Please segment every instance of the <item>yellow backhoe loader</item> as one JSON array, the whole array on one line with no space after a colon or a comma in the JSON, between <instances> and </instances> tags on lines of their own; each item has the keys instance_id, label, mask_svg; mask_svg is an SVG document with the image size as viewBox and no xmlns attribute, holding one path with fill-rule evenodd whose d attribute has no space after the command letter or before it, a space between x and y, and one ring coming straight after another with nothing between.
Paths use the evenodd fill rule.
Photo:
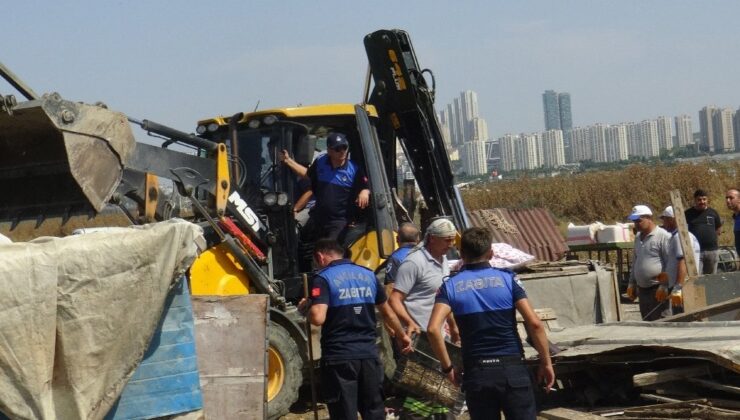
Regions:
<instances>
[{"instance_id":1,"label":"yellow backhoe loader","mask_svg":"<svg viewBox=\"0 0 740 420\"><path fill-rule=\"evenodd\" d=\"M195 136L147 120L139 121L103 107L68 101L55 94L37 95L1 64L0 72L28 101L18 103L12 95L0 96L0 232L17 241L45 235L63 236L83 227L137 224L180 217L203 225L210 246L191 266L189 279L193 295L227 295L261 293L270 295L269 360L267 392L269 419L283 415L298 397L298 390L309 367L303 321L295 306L302 294L302 276L311 270L311 237L303 235L292 211L297 192L296 178L277 158L283 148L305 166L310 165L316 153L322 151L326 134L335 130L347 134L352 159L364 167L371 189L370 207L344 238L355 262L375 270L394 249L394 233L400 220L410 219L394 192L398 182L397 144L401 145L425 203L425 217L449 216L460 230L468 225L434 110L434 82L430 87L424 74L433 79L430 71L420 68L407 33L399 30L383 30L367 35L364 41L370 66L361 103L294 107L212 117L198 122ZM132 122L165 141L158 147L135 141L131 131ZM173 143L195 149L195 154L174 150Z\"/></svg>"}]
</instances>

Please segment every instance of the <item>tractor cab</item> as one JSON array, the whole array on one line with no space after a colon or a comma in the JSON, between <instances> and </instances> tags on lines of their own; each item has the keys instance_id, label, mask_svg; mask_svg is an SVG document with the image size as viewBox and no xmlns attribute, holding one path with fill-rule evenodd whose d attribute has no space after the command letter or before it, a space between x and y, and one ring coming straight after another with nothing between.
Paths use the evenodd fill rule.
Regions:
<instances>
[{"instance_id":1,"label":"tractor cab","mask_svg":"<svg viewBox=\"0 0 740 420\"><path fill-rule=\"evenodd\" d=\"M334 131L344 134L349 142L349 159L362 168L367 176L371 192L370 204L363 210L358 210L355 217L340 238L340 242L350 250L352 261L375 270L394 248L393 233L397 225L388 177L375 127L377 115L372 105L364 107L347 104L336 104L267 110L228 117L219 117L199 122L197 130L201 137L227 145L229 151L232 186L256 213L267 228L263 242L269 245L271 255L267 267L269 277L283 281L286 300L295 301L301 294L301 274L312 270L312 256L313 242L318 238L311 232L304 213L297 218L293 206L310 185L307 177L299 176L281 162L280 155L284 149L299 165L308 168L316 158L326 153L326 136Z\"/></svg>"}]
</instances>

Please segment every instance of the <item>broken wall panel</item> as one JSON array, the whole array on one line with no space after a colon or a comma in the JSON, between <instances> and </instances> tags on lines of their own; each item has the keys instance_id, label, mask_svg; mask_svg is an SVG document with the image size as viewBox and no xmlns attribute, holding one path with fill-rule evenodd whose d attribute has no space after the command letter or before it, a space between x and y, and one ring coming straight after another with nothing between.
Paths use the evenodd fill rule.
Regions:
<instances>
[{"instance_id":1,"label":"broken wall panel","mask_svg":"<svg viewBox=\"0 0 740 420\"><path fill-rule=\"evenodd\" d=\"M698 309L706 306L723 302L731 299L740 297L740 272L728 272L709 275L704 275L691 280L684 287L685 309L687 311ZM739 309L708 317L712 321L727 321L740 320L740 309Z\"/></svg>"},{"instance_id":2,"label":"broken wall panel","mask_svg":"<svg viewBox=\"0 0 740 420\"><path fill-rule=\"evenodd\" d=\"M196 343L205 417L209 419L257 419L264 418L266 411L265 387L266 381L267 347L266 341L269 303L267 295L244 295L240 296L193 296L192 301L195 318Z\"/></svg>"},{"instance_id":3,"label":"broken wall panel","mask_svg":"<svg viewBox=\"0 0 740 420\"><path fill-rule=\"evenodd\" d=\"M583 263L583 267L589 267L589 271L573 274L566 271L555 272L549 271L540 273L521 276L523 285L529 300L534 308L552 308L561 327L571 327L608 322L615 322L620 320L620 306L618 294L614 282L614 272L603 267L596 263L588 264Z\"/></svg>"}]
</instances>

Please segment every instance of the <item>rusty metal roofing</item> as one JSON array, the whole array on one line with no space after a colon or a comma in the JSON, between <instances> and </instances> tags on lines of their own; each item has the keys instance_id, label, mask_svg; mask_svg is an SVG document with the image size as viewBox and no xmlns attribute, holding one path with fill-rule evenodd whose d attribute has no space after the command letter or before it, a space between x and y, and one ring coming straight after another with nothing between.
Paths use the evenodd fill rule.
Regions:
<instances>
[{"instance_id":1,"label":"rusty metal roofing","mask_svg":"<svg viewBox=\"0 0 740 420\"><path fill-rule=\"evenodd\" d=\"M467 213L472 225L478 227L487 227L493 232L494 242L506 243L534 256L539 260L546 261L556 261L561 259L568 250L566 243L557 226L556 221L549 210L541 208L525 209L512 209L499 208L493 209L474 210Z\"/></svg>"}]
</instances>

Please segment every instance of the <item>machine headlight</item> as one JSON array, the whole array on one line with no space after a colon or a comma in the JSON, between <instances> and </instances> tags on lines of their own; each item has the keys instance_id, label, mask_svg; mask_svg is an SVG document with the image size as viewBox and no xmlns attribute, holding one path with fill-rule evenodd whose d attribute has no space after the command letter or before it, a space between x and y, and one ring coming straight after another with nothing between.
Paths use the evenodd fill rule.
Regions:
<instances>
[{"instance_id":1,"label":"machine headlight","mask_svg":"<svg viewBox=\"0 0 740 420\"><path fill-rule=\"evenodd\" d=\"M288 196L286 193L282 192L281 192L277 194L277 205L279 206L283 206L287 205L288 201Z\"/></svg>"},{"instance_id":2,"label":"machine headlight","mask_svg":"<svg viewBox=\"0 0 740 420\"><path fill-rule=\"evenodd\" d=\"M278 117L275 115L268 115L263 118L263 123L266 125L271 125L278 121Z\"/></svg>"},{"instance_id":3,"label":"machine headlight","mask_svg":"<svg viewBox=\"0 0 740 420\"><path fill-rule=\"evenodd\" d=\"M219 125L216 123L211 123L207 126L207 130L210 132L214 132L218 130L219 129Z\"/></svg>"},{"instance_id":4,"label":"machine headlight","mask_svg":"<svg viewBox=\"0 0 740 420\"><path fill-rule=\"evenodd\" d=\"M205 133L206 131L206 127L203 125L198 125L196 129L197 134L201 135Z\"/></svg>"},{"instance_id":5,"label":"machine headlight","mask_svg":"<svg viewBox=\"0 0 740 420\"><path fill-rule=\"evenodd\" d=\"M249 128L254 129L258 128L260 125L260 121L257 119L252 119L247 124Z\"/></svg>"},{"instance_id":6,"label":"machine headlight","mask_svg":"<svg viewBox=\"0 0 740 420\"><path fill-rule=\"evenodd\" d=\"M271 207L275 205L278 201L278 194L277 194L273 192L267 192L263 197L263 201L266 206Z\"/></svg>"}]
</instances>

